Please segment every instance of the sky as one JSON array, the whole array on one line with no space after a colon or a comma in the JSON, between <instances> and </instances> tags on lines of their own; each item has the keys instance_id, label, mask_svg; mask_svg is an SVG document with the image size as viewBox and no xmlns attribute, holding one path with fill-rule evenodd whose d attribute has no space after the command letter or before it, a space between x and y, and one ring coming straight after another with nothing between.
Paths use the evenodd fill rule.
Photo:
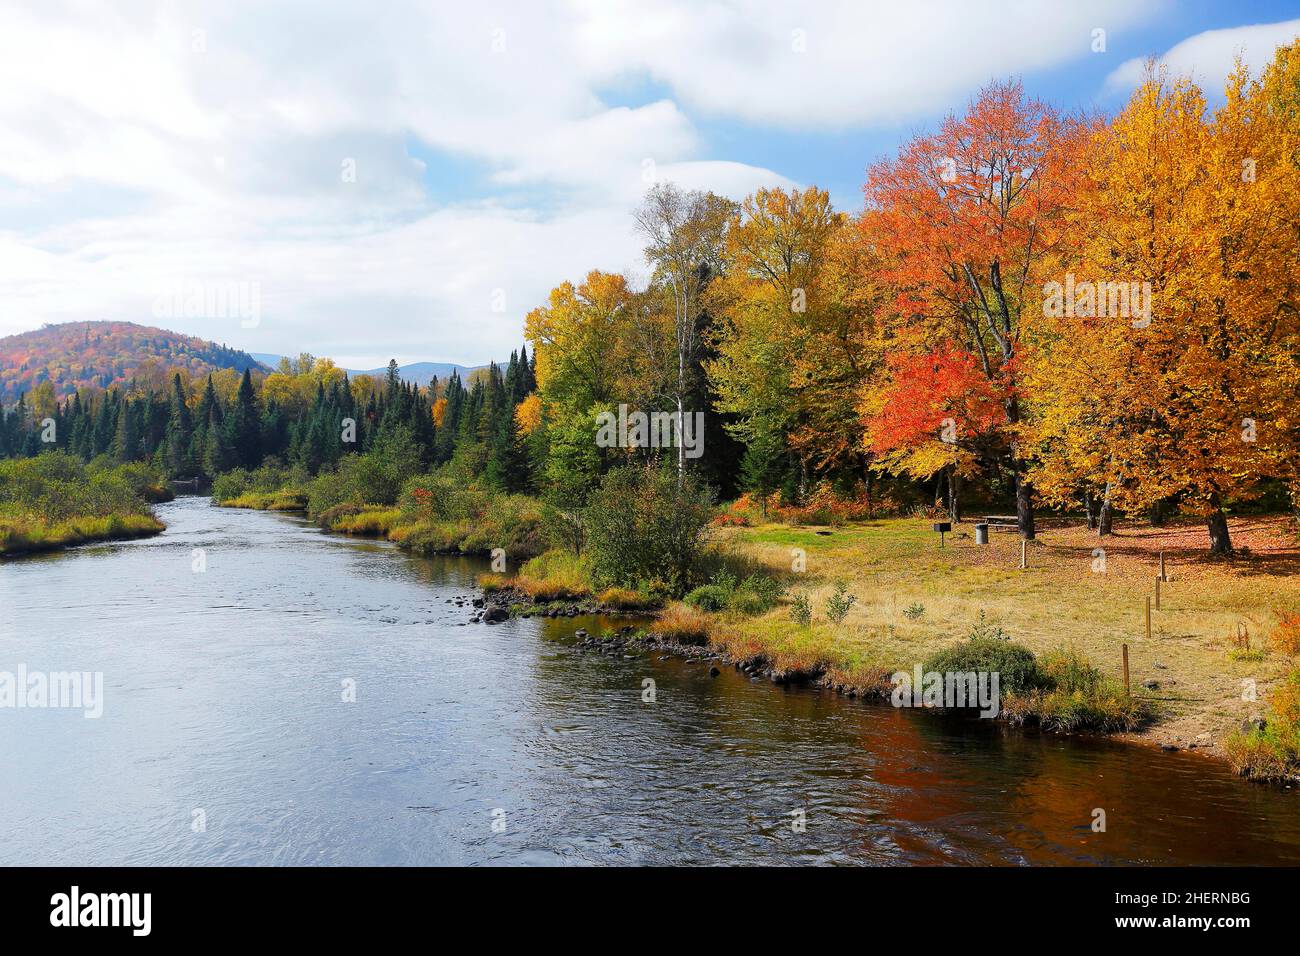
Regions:
<instances>
[{"instance_id":1,"label":"sky","mask_svg":"<svg viewBox=\"0 0 1300 956\"><path fill-rule=\"evenodd\" d=\"M859 210L866 167L966 104L981 85L1011 77L1064 111L1121 109L1151 56L1217 92L1238 52L1255 71L1300 30L1300 1L1218 3L1163 0L932 0L776 3L765 0L518 0L514 3L309 0L97 3L0 0L0 337L54 322L109 319L161 326L254 352L328 355L349 368L427 360L475 365L502 359L521 344L523 317L555 286L599 267L644 282L647 271L630 215L651 183L666 180L739 198L763 186L821 186L846 212Z\"/></svg>"}]
</instances>

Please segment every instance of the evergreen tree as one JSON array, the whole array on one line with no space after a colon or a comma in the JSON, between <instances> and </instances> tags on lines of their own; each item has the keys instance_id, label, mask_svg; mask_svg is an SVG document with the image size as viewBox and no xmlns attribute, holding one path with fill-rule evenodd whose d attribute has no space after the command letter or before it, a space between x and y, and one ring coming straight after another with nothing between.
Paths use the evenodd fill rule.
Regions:
<instances>
[{"instance_id":1,"label":"evergreen tree","mask_svg":"<svg viewBox=\"0 0 1300 956\"><path fill-rule=\"evenodd\" d=\"M140 456L140 443L136 420L129 401L123 397L118 404L117 418L110 451L114 459L123 463L137 460Z\"/></svg>"},{"instance_id":2,"label":"evergreen tree","mask_svg":"<svg viewBox=\"0 0 1300 956\"><path fill-rule=\"evenodd\" d=\"M249 371L245 369L236 397L225 422L225 440L230 459L234 466L250 469L255 468L261 463L262 456L260 415Z\"/></svg>"},{"instance_id":3,"label":"evergreen tree","mask_svg":"<svg viewBox=\"0 0 1300 956\"><path fill-rule=\"evenodd\" d=\"M172 476L188 476L193 470L193 462L190 454L193 428L192 422L179 373L173 376L165 445L164 466Z\"/></svg>"}]
</instances>

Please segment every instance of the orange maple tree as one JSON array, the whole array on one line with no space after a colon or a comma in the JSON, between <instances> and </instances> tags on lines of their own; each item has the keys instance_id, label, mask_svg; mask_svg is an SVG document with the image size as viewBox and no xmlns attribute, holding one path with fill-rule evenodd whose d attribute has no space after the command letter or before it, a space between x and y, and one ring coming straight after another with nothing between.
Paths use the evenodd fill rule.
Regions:
<instances>
[{"instance_id":1,"label":"orange maple tree","mask_svg":"<svg viewBox=\"0 0 1300 956\"><path fill-rule=\"evenodd\" d=\"M1024 411L1015 382L1015 360L1021 346L1022 310L1040 306L1035 288L1042 265L1066 237L1063 224L1076 178L1074 158L1084 140L1085 124L1063 117L1045 103L1026 99L1019 83L1005 82L985 87L962 116L950 116L935 134L914 139L895 158L871 166L864 190L868 207L859 224L881 258L880 278L893 288L895 348L925 354L950 345L973 357L981 375L1000 389L1005 416L993 441L982 442L985 467L1008 470L1016 479L1018 528L1024 537L1034 537L1032 489L1027 475L1028 453L1017 438ZM894 380L884 384L886 391L907 386ZM938 436L916 434L916 441L938 441Z\"/></svg>"}]
</instances>

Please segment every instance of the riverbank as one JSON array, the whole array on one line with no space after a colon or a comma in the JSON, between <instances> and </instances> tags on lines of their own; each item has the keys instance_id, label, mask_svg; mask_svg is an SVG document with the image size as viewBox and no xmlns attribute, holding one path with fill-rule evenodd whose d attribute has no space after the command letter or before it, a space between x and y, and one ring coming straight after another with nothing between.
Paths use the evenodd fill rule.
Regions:
<instances>
[{"instance_id":1,"label":"riverbank","mask_svg":"<svg viewBox=\"0 0 1300 956\"><path fill-rule=\"evenodd\" d=\"M540 553L540 514L515 507L507 507L504 514L477 518L458 518L442 520L410 516L397 506L340 504L312 513L306 493L296 489L286 488L268 492L249 491L230 497L215 499L216 506L302 514L323 530L351 536L378 538L393 541L398 547L415 555L454 554L488 556L497 548L501 548L518 562ZM515 496L514 503L532 501L521 496Z\"/></svg>"},{"instance_id":2,"label":"riverbank","mask_svg":"<svg viewBox=\"0 0 1300 956\"><path fill-rule=\"evenodd\" d=\"M724 532L741 552L771 567L788 565L795 548L806 554L805 590L814 608L825 602L836 580L851 580L858 599L839 630L817 629L811 640L824 656L847 663L849 671L920 661L967 631L979 614L1040 656L1062 646L1078 653L1112 680L1123 680L1125 644L1132 692L1159 705L1162 717L1137 735L1161 746L1208 750L1223 756L1223 742L1264 709L1268 692L1288 674L1291 662L1265 640L1283 615L1300 609L1300 551L1289 523L1283 518L1235 519L1232 529L1240 554L1234 561L1211 560L1204 550L1202 528L1189 523L1158 528L1126 523L1101 540L1081 525L1047 529L1026 548L1026 567L1022 570L1020 540L1014 534L995 534L987 546L975 545L971 525L959 525L941 548L928 524L904 519L825 529L766 527ZM743 636L782 650L790 638L771 632L773 614L766 620L740 623ZM1154 595L1163 551L1167 578ZM1243 686L1253 687L1255 700L1243 699ZM1148 598L1152 605L1149 637L1146 624Z\"/></svg>"},{"instance_id":3,"label":"riverbank","mask_svg":"<svg viewBox=\"0 0 1300 956\"><path fill-rule=\"evenodd\" d=\"M855 522L833 527L770 525L718 529L714 542L736 565L763 569L783 582L787 593L778 605L765 613L709 612L673 603L660 616L674 632L691 631L693 639L781 680L813 680L846 696L885 697L895 671L906 671L961 643L975 628L993 629L1046 661L1072 659L1093 668L1111 688L1122 687L1126 644L1132 697L1148 714L1131 727L1121 718L1107 728L1132 742L1231 758L1241 771L1264 777L1276 775L1266 767L1245 766L1236 753L1244 729L1267 723L1272 692L1285 684L1292 661L1268 639L1284 615L1300 610L1300 556L1290 524L1283 518L1247 518L1231 522L1239 553L1234 560L1213 560L1203 553L1203 528L1175 523L1162 528L1120 523L1108 538L1099 539L1082 526L1049 528L1026 547L1026 568L1021 568L1020 538L1012 534L994 535L989 545L975 545L971 525L958 524L942 545L928 523L907 519ZM1011 698L1010 718L1077 726L1080 715L1069 699ZM828 606L841 582L854 600L838 623L828 619ZM808 623L792 620L795 602L807 602ZM1157 606L1154 591L1163 551L1166 571ZM1146 629L1146 599L1152 598L1150 638ZM1122 703L1108 694L1111 709Z\"/></svg>"},{"instance_id":4,"label":"riverbank","mask_svg":"<svg viewBox=\"0 0 1300 956\"><path fill-rule=\"evenodd\" d=\"M54 451L31 458L0 461L0 557L9 558L53 551L93 542L139 538L159 534L166 528L148 506L170 500L175 496L153 470L142 464L117 464L103 459L87 465L63 452Z\"/></svg>"},{"instance_id":5,"label":"riverbank","mask_svg":"<svg viewBox=\"0 0 1300 956\"><path fill-rule=\"evenodd\" d=\"M89 516L69 519L55 523L32 520L0 518L0 557L11 558L53 551L88 543L117 540L125 540L153 536L165 530L166 525L151 515L126 514L103 517Z\"/></svg>"}]
</instances>

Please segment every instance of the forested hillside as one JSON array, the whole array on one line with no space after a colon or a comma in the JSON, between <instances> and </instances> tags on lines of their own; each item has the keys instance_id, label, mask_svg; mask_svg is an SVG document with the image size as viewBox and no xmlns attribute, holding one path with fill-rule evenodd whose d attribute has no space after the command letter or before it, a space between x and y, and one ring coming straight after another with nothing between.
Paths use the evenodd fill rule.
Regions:
<instances>
[{"instance_id":1,"label":"forested hillside","mask_svg":"<svg viewBox=\"0 0 1300 956\"><path fill-rule=\"evenodd\" d=\"M244 352L198 338L128 322L88 321L44 326L38 330L0 338L0 403L7 404L49 382L54 398L63 399L76 391L94 387L108 389L135 380L146 388L161 388L175 370L191 377L227 368L239 372L260 367L255 358Z\"/></svg>"},{"instance_id":2,"label":"forested hillside","mask_svg":"<svg viewBox=\"0 0 1300 956\"><path fill-rule=\"evenodd\" d=\"M178 373L156 386L75 394L64 402L43 404L46 395L21 396L12 408L0 409L0 458L32 456L44 451L65 450L86 461L106 455L119 463L148 462L170 477L215 476L235 468L256 468L269 459L311 475L335 469L346 456L373 454L372 463L402 470L402 477L458 458L467 474L479 476L501 489L523 490L531 481L524 441L515 420L515 409L536 388L532 363L523 349L503 368L491 363L485 375L465 384L456 374L423 388L401 380L394 361L382 377L349 377L330 360L304 355L267 375L225 369L203 376Z\"/></svg>"}]
</instances>

